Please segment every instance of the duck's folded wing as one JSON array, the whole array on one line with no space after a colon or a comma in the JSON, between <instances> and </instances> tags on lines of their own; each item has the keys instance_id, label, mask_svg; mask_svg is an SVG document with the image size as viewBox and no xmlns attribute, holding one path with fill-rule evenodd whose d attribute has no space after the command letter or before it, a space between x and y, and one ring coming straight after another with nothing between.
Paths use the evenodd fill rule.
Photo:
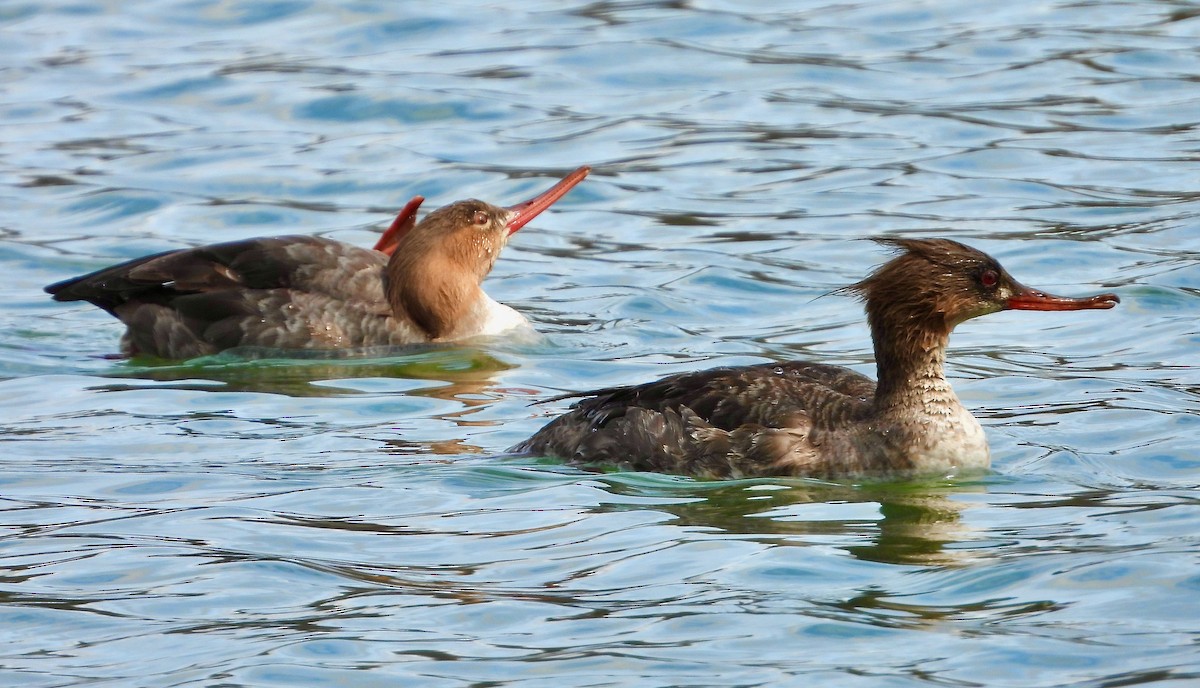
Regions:
<instances>
[{"instance_id":1,"label":"duck's folded wing","mask_svg":"<svg viewBox=\"0 0 1200 688\"><path fill-rule=\"evenodd\" d=\"M590 427L598 428L636 408L659 411L687 409L712 426L725 430L733 430L748 424L779 428L813 423L823 426L826 416L853 415L861 412L874 394L875 382L846 368L801 362L712 369L672 376L647 384L596 390L572 406L571 415L586 418Z\"/></svg>"},{"instance_id":2,"label":"duck's folded wing","mask_svg":"<svg viewBox=\"0 0 1200 688\"><path fill-rule=\"evenodd\" d=\"M85 300L112 313L118 307L131 301L166 302L182 295L233 290L261 290L284 289L323 294L335 299L383 302L382 271L388 258L381 253L318 237L300 236L280 236L221 243L151 255L47 286L45 290L59 301Z\"/></svg>"}]
</instances>

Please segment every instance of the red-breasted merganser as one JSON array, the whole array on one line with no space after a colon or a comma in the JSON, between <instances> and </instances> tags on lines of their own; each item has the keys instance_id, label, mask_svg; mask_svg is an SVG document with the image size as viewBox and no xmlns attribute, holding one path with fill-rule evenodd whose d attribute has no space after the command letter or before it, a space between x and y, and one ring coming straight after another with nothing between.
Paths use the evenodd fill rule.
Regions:
<instances>
[{"instance_id":1,"label":"red-breasted merganser","mask_svg":"<svg viewBox=\"0 0 1200 688\"><path fill-rule=\"evenodd\" d=\"M1055 296L1020 285L989 255L949 239L878 239L902 252L859 283L841 290L859 296L864 302L874 346L878 383L847 368L803 362L792 362L720 368L671 376L648 384L606 389L554 398L587 397L511 451L561 457L575 463L616 465L623 468L719 478L758 476L846 477L867 474L920 473L954 475L987 469L991 458L981 425L959 402L944 374L944 355L951 330L964 320L1007 309L1054 311L1113 308L1120 300L1112 293L1077 299Z\"/></svg>"},{"instance_id":2,"label":"red-breasted merganser","mask_svg":"<svg viewBox=\"0 0 1200 688\"><path fill-rule=\"evenodd\" d=\"M480 287L509 237L585 178L590 168L577 169L547 191L526 202L504 208L476 200L459 201L429 213L420 223L414 221L422 197L411 200L372 250L324 238L305 236L265 237L166 252L134 260L45 287L57 301L85 300L109 312L127 326L121 347L125 355L145 354L174 359L192 358L243 345L287 349L334 349L454 341L529 326L523 315L491 299Z\"/></svg>"}]
</instances>

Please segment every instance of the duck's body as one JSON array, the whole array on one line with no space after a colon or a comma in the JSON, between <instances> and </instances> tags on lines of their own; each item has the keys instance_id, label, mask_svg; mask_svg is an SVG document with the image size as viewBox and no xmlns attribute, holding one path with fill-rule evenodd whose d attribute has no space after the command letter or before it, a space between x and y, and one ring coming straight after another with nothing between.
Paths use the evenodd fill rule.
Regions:
<instances>
[{"instance_id":1,"label":"duck's body","mask_svg":"<svg viewBox=\"0 0 1200 688\"><path fill-rule=\"evenodd\" d=\"M722 478L750 476L799 476L830 477L899 473L958 474L985 469L991 461L982 427L959 401L944 374L944 354L951 329L963 320L1004 309L1065 310L1113 307L1118 297L1109 294L1083 299L1056 297L1022 287L986 254L949 240L897 240L887 240L906 251L848 290L864 298L875 348L879 382L842 367L799 362L716 369L672 376L648 384L595 391L512 451L558 456L579 463L615 464L626 468Z\"/></svg>"},{"instance_id":2,"label":"duck's body","mask_svg":"<svg viewBox=\"0 0 1200 688\"><path fill-rule=\"evenodd\" d=\"M57 301L89 301L121 320L128 327L121 346L126 355L145 354L178 360L243 346L289 349L338 349L453 341L529 326L523 315L491 299L480 286L510 235L584 179L588 168L581 168L553 188L529 202L504 209L475 200L457 202L429 214L421 223L414 222L420 196L409 203L373 250L319 237L283 236L227 242L144 257L46 287Z\"/></svg>"},{"instance_id":3,"label":"duck's body","mask_svg":"<svg viewBox=\"0 0 1200 688\"><path fill-rule=\"evenodd\" d=\"M755 476L793 476L834 477L869 473L917 471L949 474L983 469L989 465L989 451L981 426L959 402L948 384L931 386L923 396L931 412L874 414L875 381L848 369L804 362L788 362L701 371L669 377L649 384L596 391L514 450L563 457L578 463L615 465L628 469L724 478Z\"/></svg>"}]
</instances>

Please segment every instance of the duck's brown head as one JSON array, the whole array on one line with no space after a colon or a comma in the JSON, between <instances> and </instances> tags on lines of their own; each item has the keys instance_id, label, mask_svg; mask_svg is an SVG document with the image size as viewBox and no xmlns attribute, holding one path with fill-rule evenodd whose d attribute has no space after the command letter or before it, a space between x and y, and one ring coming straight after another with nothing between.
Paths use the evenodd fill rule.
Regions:
<instances>
[{"instance_id":1,"label":"duck's brown head","mask_svg":"<svg viewBox=\"0 0 1200 688\"><path fill-rule=\"evenodd\" d=\"M455 202L432 211L398 243L393 255L392 264L411 269L419 262L439 272L459 274L477 286L489 272L511 233L509 226L511 210L474 199Z\"/></svg>"},{"instance_id":2,"label":"duck's brown head","mask_svg":"<svg viewBox=\"0 0 1200 688\"><path fill-rule=\"evenodd\" d=\"M407 315L433 339L449 336L479 296L479 285L491 270L499 254L511 235L563 196L584 179L590 170L585 166L576 170L547 191L526 202L507 207L496 206L476 199L459 201L435 210L396 238L387 269L387 295L395 313Z\"/></svg>"},{"instance_id":3,"label":"duck's brown head","mask_svg":"<svg viewBox=\"0 0 1200 688\"><path fill-rule=\"evenodd\" d=\"M1108 293L1082 298L1056 296L1027 287L1018 282L991 256L961 243L946 239L883 238L875 241L901 250L900 254L880 267L865 279L846 289L857 294L865 301L869 320L874 330L919 329L947 334L960 322L986 314L1009 309L1056 311L1113 308L1120 300L1115 294Z\"/></svg>"}]
</instances>

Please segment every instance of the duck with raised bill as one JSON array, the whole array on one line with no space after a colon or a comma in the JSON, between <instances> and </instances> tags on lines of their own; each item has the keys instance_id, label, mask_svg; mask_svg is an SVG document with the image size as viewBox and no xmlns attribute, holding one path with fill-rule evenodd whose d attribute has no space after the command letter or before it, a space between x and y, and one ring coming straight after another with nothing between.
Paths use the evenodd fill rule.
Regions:
<instances>
[{"instance_id":1,"label":"duck with raised bill","mask_svg":"<svg viewBox=\"0 0 1200 688\"><path fill-rule=\"evenodd\" d=\"M504 208L476 200L458 201L430 213L419 223L414 220L422 197L412 199L373 250L311 235L264 237L171 251L137 259L48 286L44 289L59 301L87 301L107 311L126 325L122 353L183 359L246 346L286 349L340 349L455 341L481 335L496 335L528 324L524 316L487 296L481 285L511 235L558 200L588 175L589 167L580 167L548 190L526 202Z\"/></svg>"}]
</instances>

